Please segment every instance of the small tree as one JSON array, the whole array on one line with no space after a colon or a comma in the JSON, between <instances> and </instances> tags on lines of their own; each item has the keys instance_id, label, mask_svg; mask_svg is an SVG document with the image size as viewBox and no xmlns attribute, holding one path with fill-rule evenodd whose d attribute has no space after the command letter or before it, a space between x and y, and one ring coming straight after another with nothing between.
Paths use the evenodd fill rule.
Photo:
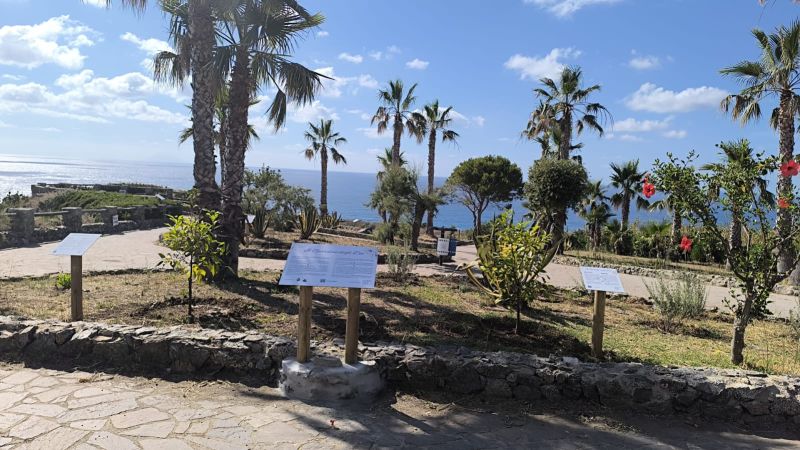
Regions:
<instances>
[{"instance_id":1,"label":"small tree","mask_svg":"<svg viewBox=\"0 0 800 450\"><path fill-rule=\"evenodd\" d=\"M159 254L161 260L157 266L168 265L174 270L180 270L188 277L188 321L193 324L194 319L192 310L193 294L193 283L212 278L216 276L222 266L225 252L225 245L214 237L215 230L219 227L219 212L205 211L204 218L193 216L169 216L171 223L169 230L162 237L164 244L173 252L168 254Z\"/></svg>"},{"instance_id":2,"label":"small tree","mask_svg":"<svg viewBox=\"0 0 800 450\"><path fill-rule=\"evenodd\" d=\"M519 195L523 188L522 173L519 167L503 156L484 156L463 161L454 170L446 182L446 189L450 191L460 203L464 204L472 213L474 221L474 237L481 236L482 215L489 205L504 202L509 202Z\"/></svg>"},{"instance_id":3,"label":"small tree","mask_svg":"<svg viewBox=\"0 0 800 450\"><path fill-rule=\"evenodd\" d=\"M478 258L464 267L470 280L485 292L495 298L497 304L515 308L516 312L515 334L518 334L521 320L521 310L523 305L529 305L543 286L541 275L555 254L558 246L551 246L549 234L542 231L538 225L531 226L530 222L513 223L513 217L511 211L506 211L492 223L489 235L477 237ZM481 280L474 271L477 267L483 275Z\"/></svg>"},{"instance_id":4,"label":"small tree","mask_svg":"<svg viewBox=\"0 0 800 450\"><path fill-rule=\"evenodd\" d=\"M585 196L589 185L587 173L582 165L570 160L556 160L547 158L536 161L529 171L528 182L525 186L525 193L528 200L528 206L532 211L537 212L540 224L550 231L554 243L562 241L566 219L564 211L578 207Z\"/></svg>"},{"instance_id":5,"label":"small tree","mask_svg":"<svg viewBox=\"0 0 800 450\"><path fill-rule=\"evenodd\" d=\"M731 345L731 361L735 364L742 364L746 329L751 321L769 314L768 306L770 293L777 284L789 276L791 270L798 262L796 255L786 271L778 271L779 250L788 247L796 248L796 240L800 232L800 210L793 202L794 198L779 197L778 207L791 213L793 226L787 237L775 232L775 228L770 219L774 214L775 208L767 196L755 189L758 180L778 169L779 161L777 157L766 157L761 153L737 162L726 161L709 167L709 173L700 173L692 169L691 164L697 155L692 152L685 160L680 160L668 153L668 162L656 161L653 182L659 190L669 193L680 208L688 213L688 219L701 227L699 239L707 240L724 253L730 263L730 269L739 281L741 294L736 294L729 306L734 315L733 334ZM742 227L747 231L748 241L745 246L729 247L723 228L717 225L718 217L730 217L734 213L739 215Z\"/></svg>"}]
</instances>

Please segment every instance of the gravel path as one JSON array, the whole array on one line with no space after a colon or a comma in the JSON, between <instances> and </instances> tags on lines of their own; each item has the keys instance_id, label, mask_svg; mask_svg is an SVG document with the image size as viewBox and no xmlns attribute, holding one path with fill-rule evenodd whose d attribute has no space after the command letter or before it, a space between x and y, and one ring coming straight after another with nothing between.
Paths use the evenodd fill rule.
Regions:
<instances>
[{"instance_id":1,"label":"gravel path","mask_svg":"<svg viewBox=\"0 0 800 450\"><path fill-rule=\"evenodd\" d=\"M155 267L159 260L159 253L164 252L164 248L158 245L158 237L166 228L141 231L135 231L123 234L103 236L84 256L84 270L91 271L129 269L143 269ZM49 274L69 271L69 257L51 255L52 251L59 243L48 243L30 247L0 250L0 278L5 277L39 276ZM553 285L564 289L582 285L578 267L552 263L548 267L549 282ZM475 259L475 248L471 246L458 247L458 252L454 263L441 266L430 264L417 266L416 271L419 275L450 274L455 271L458 264ZM655 279L634 275L621 274L622 282L628 293L633 296L647 298L648 294L645 283L653 283ZM279 260L248 258L240 258L240 268L248 270L281 270L285 261ZM778 317L786 317L791 309L796 307L796 297L772 293L770 309ZM730 288L717 286L709 286L708 307L724 309L723 299L730 298ZM386 270L386 266L379 266L380 271Z\"/></svg>"}]
</instances>

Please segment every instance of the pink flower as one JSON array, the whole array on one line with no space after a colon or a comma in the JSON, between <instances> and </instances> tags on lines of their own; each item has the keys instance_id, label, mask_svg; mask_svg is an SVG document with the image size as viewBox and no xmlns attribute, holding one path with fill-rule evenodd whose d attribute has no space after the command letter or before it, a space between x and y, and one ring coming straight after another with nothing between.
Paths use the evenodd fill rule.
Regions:
<instances>
[{"instance_id":1,"label":"pink flower","mask_svg":"<svg viewBox=\"0 0 800 450\"><path fill-rule=\"evenodd\" d=\"M785 209L790 207L791 206L791 202L786 199L782 197L781 196L778 200L777 204L780 209Z\"/></svg>"},{"instance_id":2,"label":"pink flower","mask_svg":"<svg viewBox=\"0 0 800 450\"><path fill-rule=\"evenodd\" d=\"M682 238L679 246L681 250L685 253L689 253L690 252L692 248L693 240L691 239L687 236L683 236Z\"/></svg>"},{"instance_id":3,"label":"pink flower","mask_svg":"<svg viewBox=\"0 0 800 450\"><path fill-rule=\"evenodd\" d=\"M652 197L655 193L656 191L655 186L647 181L646 181L643 186L643 195L648 199Z\"/></svg>"},{"instance_id":4,"label":"pink flower","mask_svg":"<svg viewBox=\"0 0 800 450\"><path fill-rule=\"evenodd\" d=\"M800 164L794 160L790 160L780 165L780 171L782 176L785 177L797 176L800 171Z\"/></svg>"}]
</instances>

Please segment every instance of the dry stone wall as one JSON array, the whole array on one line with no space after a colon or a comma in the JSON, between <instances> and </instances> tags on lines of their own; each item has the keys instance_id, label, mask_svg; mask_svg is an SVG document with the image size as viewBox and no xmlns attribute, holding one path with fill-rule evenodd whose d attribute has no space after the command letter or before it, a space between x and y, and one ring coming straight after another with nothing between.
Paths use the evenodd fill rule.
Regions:
<instances>
[{"instance_id":1,"label":"dry stone wall","mask_svg":"<svg viewBox=\"0 0 800 450\"><path fill-rule=\"evenodd\" d=\"M636 363L586 363L573 358L543 358L532 355L504 352L477 352L466 348L438 349L391 343L366 343L360 347L362 359L375 361L389 384L400 389L445 391L457 394L519 399L525 401L589 401L613 407L664 414L685 413L750 423L800 425L800 377L769 376L752 371L650 366ZM259 376L265 384L276 384L282 360L296 353L294 340L266 335L253 331L245 333L180 327L157 328L80 322L71 323L31 320L0 315L0 354L4 359L49 362L61 359L89 363L104 367L147 369L155 372L213 374L229 371ZM313 343L315 354L339 355L343 348L343 341Z\"/></svg>"}]
</instances>

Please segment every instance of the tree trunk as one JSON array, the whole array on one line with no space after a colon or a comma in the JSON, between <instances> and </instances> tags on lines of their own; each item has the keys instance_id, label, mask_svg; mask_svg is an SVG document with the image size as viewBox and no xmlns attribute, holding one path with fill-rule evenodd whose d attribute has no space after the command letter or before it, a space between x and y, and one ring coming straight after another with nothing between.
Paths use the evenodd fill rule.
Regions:
<instances>
[{"instance_id":1,"label":"tree trunk","mask_svg":"<svg viewBox=\"0 0 800 450\"><path fill-rule=\"evenodd\" d=\"M678 249L679 244L680 246L682 227L682 217L680 213L676 211L673 211L672 223L671 232L671 237L672 245L668 252L669 258L676 261L679 254Z\"/></svg>"},{"instance_id":2,"label":"tree trunk","mask_svg":"<svg viewBox=\"0 0 800 450\"><path fill-rule=\"evenodd\" d=\"M779 108L779 151L781 162L785 163L793 159L794 135L795 128L794 123L794 110L792 106L793 92L785 89L781 94ZM791 234L792 224L791 210L787 209L779 209L777 219L776 227L780 236L785 239ZM779 249L780 255L778 263L778 272L786 272L791 270L794 257L794 252L790 241ZM778 197L790 198L792 194L792 180L790 176L784 177L779 174L778 187ZM795 269L789 281L793 284L798 284L799 272Z\"/></svg>"},{"instance_id":3,"label":"tree trunk","mask_svg":"<svg viewBox=\"0 0 800 450\"><path fill-rule=\"evenodd\" d=\"M622 230L626 230L628 227L630 211L630 207L631 199L629 195L625 193L621 207L621 224Z\"/></svg>"},{"instance_id":4,"label":"tree trunk","mask_svg":"<svg viewBox=\"0 0 800 450\"><path fill-rule=\"evenodd\" d=\"M428 147L428 181L427 192L429 195L433 194L435 186L434 187L435 167L435 157L436 137L437 133L435 129L431 129L429 138ZM428 211L427 220L427 234L430 236L434 236L434 232L433 228L434 224L434 209L432 208Z\"/></svg>"},{"instance_id":5,"label":"tree trunk","mask_svg":"<svg viewBox=\"0 0 800 450\"><path fill-rule=\"evenodd\" d=\"M327 149L323 145L320 150L321 168L321 180L320 203L320 213L323 217L328 215L327 187L328 171L328 158Z\"/></svg>"},{"instance_id":6,"label":"tree trunk","mask_svg":"<svg viewBox=\"0 0 800 450\"><path fill-rule=\"evenodd\" d=\"M403 130L402 116L398 112L395 116L394 121L392 155L392 167L400 167L400 150L401 138Z\"/></svg>"},{"instance_id":7,"label":"tree trunk","mask_svg":"<svg viewBox=\"0 0 800 450\"><path fill-rule=\"evenodd\" d=\"M568 160L571 148L572 120L572 114L568 109L559 123L561 134L561 139L559 143L559 155L558 159L563 160Z\"/></svg>"},{"instance_id":8,"label":"tree trunk","mask_svg":"<svg viewBox=\"0 0 800 450\"><path fill-rule=\"evenodd\" d=\"M418 244L422 221L425 213L425 209L421 202L417 201L414 212L414 218L412 223L412 227L411 244L410 246L412 251L418 251Z\"/></svg>"},{"instance_id":9,"label":"tree trunk","mask_svg":"<svg viewBox=\"0 0 800 450\"><path fill-rule=\"evenodd\" d=\"M735 211L732 213L729 234L729 246L730 254L732 254L740 248L742 243L742 221L741 214ZM729 257L726 263L726 267L730 270L731 264Z\"/></svg>"},{"instance_id":10,"label":"tree trunk","mask_svg":"<svg viewBox=\"0 0 800 450\"><path fill-rule=\"evenodd\" d=\"M560 209L555 213L552 236L551 245L559 245L558 254L563 254L563 240L567 218L567 214L566 209Z\"/></svg>"},{"instance_id":11,"label":"tree trunk","mask_svg":"<svg viewBox=\"0 0 800 450\"><path fill-rule=\"evenodd\" d=\"M212 62L215 33L210 4L209 0L191 0L189 4L189 21L188 25L191 44L190 53L192 96L192 113L194 164L194 188L198 191L197 203L200 208L212 210L220 210L220 191L216 181L216 165L214 155L214 117L213 66Z\"/></svg>"},{"instance_id":12,"label":"tree trunk","mask_svg":"<svg viewBox=\"0 0 800 450\"><path fill-rule=\"evenodd\" d=\"M752 308L754 295L750 292L746 292L745 295L744 305L738 310L734 322L734 326L733 335L731 343L731 362L738 365L743 363L743 350L745 346L745 332L750 320L750 315Z\"/></svg>"},{"instance_id":13,"label":"tree trunk","mask_svg":"<svg viewBox=\"0 0 800 450\"><path fill-rule=\"evenodd\" d=\"M237 51L235 64L231 75L229 99L230 103L228 134L228 155L226 159L226 164L223 168L225 183L222 190L222 202L223 206L222 217L223 240L226 244L225 264L230 270L229 276L238 277L238 263L239 247L244 231L244 216L241 206L245 165L245 153L247 145L248 118L251 84L249 65L249 55L246 48L240 47Z\"/></svg>"},{"instance_id":14,"label":"tree trunk","mask_svg":"<svg viewBox=\"0 0 800 450\"><path fill-rule=\"evenodd\" d=\"M474 224L473 241L477 242L477 237L482 236L482 211L480 208L473 211Z\"/></svg>"}]
</instances>

